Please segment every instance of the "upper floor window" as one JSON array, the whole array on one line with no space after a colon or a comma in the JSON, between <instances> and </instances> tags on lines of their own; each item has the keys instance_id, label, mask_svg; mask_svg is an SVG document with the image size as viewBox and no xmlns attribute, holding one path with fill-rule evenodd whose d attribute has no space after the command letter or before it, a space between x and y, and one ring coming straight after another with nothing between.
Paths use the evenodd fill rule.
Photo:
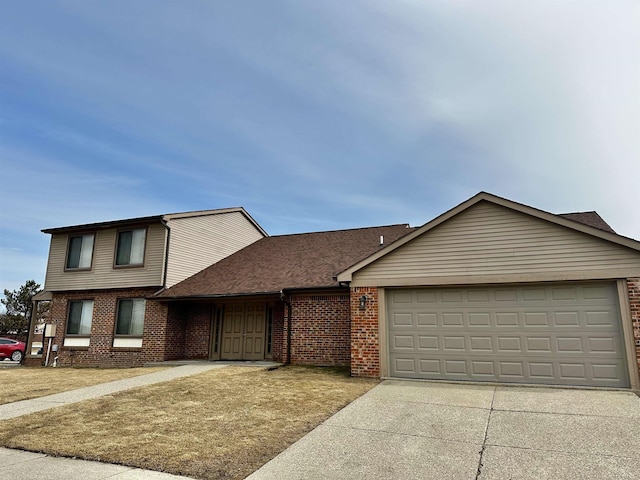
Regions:
<instances>
[{"instance_id":1,"label":"upper floor window","mask_svg":"<svg viewBox=\"0 0 640 480\"><path fill-rule=\"evenodd\" d=\"M145 240L146 236L146 229L142 228L133 230L119 231L118 236L115 265L119 266L130 265L142 265L144 262Z\"/></svg>"},{"instance_id":2,"label":"upper floor window","mask_svg":"<svg viewBox=\"0 0 640 480\"><path fill-rule=\"evenodd\" d=\"M69 308L66 331L67 335L90 335L91 331L92 316L94 303L93 300L82 300L80 301L71 301L69 304Z\"/></svg>"},{"instance_id":3,"label":"upper floor window","mask_svg":"<svg viewBox=\"0 0 640 480\"><path fill-rule=\"evenodd\" d=\"M66 265L66 269L90 269L91 267L94 241L94 234L85 234L87 235L69 236Z\"/></svg>"}]
</instances>

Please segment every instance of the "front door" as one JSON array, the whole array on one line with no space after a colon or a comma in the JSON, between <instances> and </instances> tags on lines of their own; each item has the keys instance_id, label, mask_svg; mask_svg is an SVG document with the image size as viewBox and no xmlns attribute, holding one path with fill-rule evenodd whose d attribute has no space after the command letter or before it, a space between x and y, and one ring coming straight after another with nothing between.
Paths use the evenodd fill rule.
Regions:
<instances>
[{"instance_id":1,"label":"front door","mask_svg":"<svg viewBox=\"0 0 640 480\"><path fill-rule=\"evenodd\" d=\"M221 359L226 360L264 360L264 351L266 324L266 307L264 303L255 304L233 305L226 305L222 324L223 329Z\"/></svg>"}]
</instances>

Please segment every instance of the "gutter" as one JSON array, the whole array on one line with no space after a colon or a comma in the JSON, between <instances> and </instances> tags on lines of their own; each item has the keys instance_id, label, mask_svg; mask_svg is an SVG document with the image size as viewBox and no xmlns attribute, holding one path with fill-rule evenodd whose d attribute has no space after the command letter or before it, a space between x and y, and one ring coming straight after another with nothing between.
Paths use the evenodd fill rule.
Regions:
<instances>
[{"instance_id":1,"label":"gutter","mask_svg":"<svg viewBox=\"0 0 640 480\"><path fill-rule=\"evenodd\" d=\"M216 294L195 295L189 296L174 296L158 297L159 294L167 289L163 288L154 294L155 299L161 301L184 301L195 300L218 299L240 297L263 296L271 296L281 294L281 291L262 292L244 293Z\"/></svg>"}]
</instances>

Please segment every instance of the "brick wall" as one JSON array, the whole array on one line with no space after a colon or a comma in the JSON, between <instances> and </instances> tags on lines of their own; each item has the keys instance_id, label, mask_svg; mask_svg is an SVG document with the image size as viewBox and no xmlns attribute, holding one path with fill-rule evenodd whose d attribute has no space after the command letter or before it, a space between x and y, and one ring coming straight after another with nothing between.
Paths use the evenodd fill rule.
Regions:
<instances>
[{"instance_id":1,"label":"brick wall","mask_svg":"<svg viewBox=\"0 0 640 480\"><path fill-rule=\"evenodd\" d=\"M195 304L190 306L187 320L183 329L185 338L184 345L184 358L193 359L209 359L211 327L213 315L213 304Z\"/></svg>"},{"instance_id":2,"label":"brick wall","mask_svg":"<svg viewBox=\"0 0 640 480\"><path fill-rule=\"evenodd\" d=\"M78 366L123 367L140 366L147 362L166 360L167 342L169 330L167 325L168 311L167 305L153 300L146 300L145 319L142 348L113 348L113 342L115 327L117 303L118 299L131 298L144 298L152 294L156 289L126 289L54 293L51 303L51 322L56 325L56 336L51 343L58 345L59 351L50 355L50 364L57 354L59 366ZM90 342L88 347L63 347L65 335L69 302L75 300L94 300L92 319ZM46 347L41 361L45 362Z\"/></svg>"},{"instance_id":3,"label":"brick wall","mask_svg":"<svg viewBox=\"0 0 640 480\"><path fill-rule=\"evenodd\" d=\"M378 322L378 289L374 287L355 287L351 289L350 297L351 319L351 372L352 376L375 377L380 377L380 356ZM360 309L360 299L365 294L367 298L365 309Z\"/></svg>"},{"instance_id":4,"label":"brick wall","mask_svg":"<svg viewBox=\"0 0 640 480\"><path fill-rule=\"evenodd\" d=\"M348 366L350 362L350 316L349 295L345 293L324 293L318 294L291 295L290 299L292 311L291 354L291 363L324 366ZM287 321L285 317L283 328L283 358L286 359Z\"/></svg>"},{"instance_id":5,"label":"brick wall","mask_svg":"<svg viewBox=\"0 0 640 480\"><path fill-rule=\"evenodd\" d=\"M633 331L636 350L636 356L639 373L640 371L640 278L632 278L627 280L628 297L630 302Z\"/></svg>"},{"instance_id":6,"label":"brick wall","mask_svg":"<svg viewBox=\"0 0 640 480\"><path fill-rule=\"evenodd\" d=\"M187 321L188 307L181 303L169 303L167 306L167 322L165 334L166 340L164 356L164 360L176 360L183 359L185 354L185 325Z\"/></svg>"},{"instance_id":7,"label":"brick wall","mask_svg":"<svg viewBox=\"0 0 640 480\"><path fill-rule=\"evenodd\" d=\"M285 324L286 308L284 303L278 300L273 307L272 330L272 361L282 362L286 361L286 351Z\"/></svg>"}]
</instances>

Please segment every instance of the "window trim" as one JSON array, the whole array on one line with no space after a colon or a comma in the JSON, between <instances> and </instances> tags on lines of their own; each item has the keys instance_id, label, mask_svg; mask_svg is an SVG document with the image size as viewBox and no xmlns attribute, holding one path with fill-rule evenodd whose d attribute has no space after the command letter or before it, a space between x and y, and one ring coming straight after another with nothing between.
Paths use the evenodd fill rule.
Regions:
<instances>
[{"instance_id":1,"label":"window trim","mask_svg":"<svg viewBox=\"0 0 640 480\"><path fill-rule=\"evenodd\" d=\"M146 265L147 247L149 229L148 225L143 227L129 227L118 229L116 232L115 244L115 248L113 258L113 269L134 268L142 268ZM117 264L118 251L120 240L120 233L131 231L132 232L137 230L142 230L145 232L143 256L142 263L128 264Z\"/></svg>"},{"instance_id":2,"label":"window trim","mask_svg":"<svg viewBox=\"0 0 640 480\"><path fill-rule=\"evenodd\" d=\"M95 250L97 234L96 232L84 232L80 233L73 233L67 235L67 239L65 252L64 269L65 272L92 271L93 266ZM70 267L68 266L71 241L72 238L82 237L92 235L93 237L93 241L91 249L91 259L89 267Z\"/></svg>"},{"instance_id":3,"label":"window trim","mask_svg":"<svg viewBox=\"0 0 640 480\"><path fill-rule=\"evenodd\" d=\"M146 319L146 308L147 304L146 301L146 297L124 297L122 298L118 298L116 304L116 309L114 325L113 332L113 339L142 339L144 335L144 327ZM128 300L134 301L139 300L144 302L143 316L142 323L142 332L140 335L124 334L117 334L118 327L118 323L120 312L121 306L121 302Z\"/></svg>"},{"instance_id":4,"label":"window trim","mask_svg":"<svg viewBox=\"0 0 640 480\"><path fill-rule=\"evenodd\" d=\"M64 333L64 338L70 337L73 338L91 338L91 329L93 325L93 311L95 307L95 298L84 298L80 299L69 300L67 303L67 311L65 320ZM80 302L83 303L88 301L92 302L91 321L88 334L80 334L68 333L69 324L71 309L71 304Z\"/></svg>"}]
</instances>

